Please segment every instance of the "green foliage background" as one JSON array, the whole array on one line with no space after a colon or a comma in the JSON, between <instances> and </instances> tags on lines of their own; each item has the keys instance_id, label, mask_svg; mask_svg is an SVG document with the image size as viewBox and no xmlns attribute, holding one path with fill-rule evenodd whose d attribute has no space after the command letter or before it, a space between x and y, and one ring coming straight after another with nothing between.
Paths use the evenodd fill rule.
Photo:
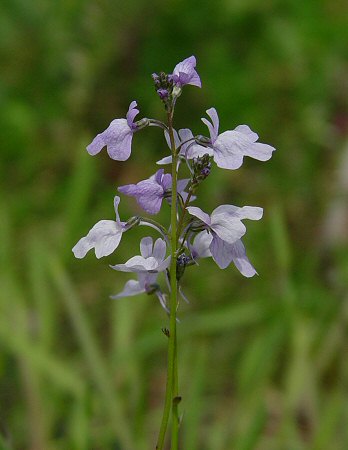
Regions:
<instances>
[{"instance_id":1,"label":"green foliage background","mask_svg":"<svg viewBox=\"0 0 348 450\"><path fill-rule=\"evenodd\" d=\"M116 117L123 117L131 100L137 99L142 116L164 119L163 109L152 87L151 72L163 70L169 73L177 62L194 53L204 88L186 87L178 103L176 125L204 134L205 128L199 119L209 107L216 106L224 131L244 122L278 150L267 164L247 159L240 171L214 171L198 192L200 205L209 212L220 203L264 206L264 220L249 224L245 244L260 276L245 280L232 266L221 272L212 261L203 261L199 267L187 271L183 288L192 303L181 306L179 331L180 375L183 420L181 431L182 450L339 450L348 449L348 394L347 323L348 126L347 73L348 10L346 1L288 0L159 1L5 0L0 5L0 52L1 60L0 103L1 154L0 233L0 448L6 450L142 450L153 449L162 409L166 364L166 340L160 330L166 323L166 316L153 297L142 296L115 302L108 296L121 290L128 276L111 271L107 264L123 262L136 252L145 228L127 234L116 254L99 261L91 254L82 261L74 260L70 247L99 219L113 217L112 199L118 185L135 182L155 172L154 162L168 152L162 135L154 128L135 135L132 158L123 164L109 160L105 152L92 159L84 147ZM133 201L123 197L119 210L124 219L139 211ZM167 220L167 211L161 212L161 220Z\"/></svg>"}]
</instances>

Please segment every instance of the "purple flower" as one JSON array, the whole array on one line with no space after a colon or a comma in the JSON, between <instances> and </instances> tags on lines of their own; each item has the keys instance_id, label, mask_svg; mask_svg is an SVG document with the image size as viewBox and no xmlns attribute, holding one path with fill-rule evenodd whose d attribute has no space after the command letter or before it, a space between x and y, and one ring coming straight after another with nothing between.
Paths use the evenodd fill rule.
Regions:
<instances>
[{"instance_id":1,"label":"purple flower","mask_svg":"<svg viewBox=\"0 0 348 450\"><path fill-rule=\"evenodd\" d=\"M257 143L258 135L251 130L247 125L239 125L234 129L218 134L219 128L219 120L217 112L215 108L211 108L206 111L212 122L211 124L207 119L202 118L203 123L207 125L210 133L211 142L211 146L213 150L213 156L214 160L219 167L229 169L237 169L242 165L244 156L248 156L261 161L266 161L270 159L275 148L267 144Z\"/></svg>"},{"instance_id":2,"label":"purple flower","mask_svg":"<svg viewBox=\"0 0 348 450\"><path fill-rule=\"evenodd\" d=\"M196 65L196 58L193 56L191 56L176 65L172 74L171 77L175 85L181 87L188 84L196 86L201 88L201 81L199 76L195 69Z\"/></svg>"},{"instance_id":3,"label":"purple flower","mask_svg":"<svg viewBox=\"0 0 348 450\"><path fill-rule=\"evenodd\" d=\"M253 276L256 272L252 273L254 269L246 256L245 249L240 239L245 234L246 229L241 220L246 219L257 220L261 219L263 212L262 208L246 206L241 208L231 205L221 205L214 210L210 216L197 207L187 207L188 212L202 221L206 230L213 236L210 244L209 249L213 258L220 268L224 269L233 261L242 274L246 276Z\"/></svg>"},{"instance_id":4,"label":"purple flower","mask_svg":"<svg viewBox=\"0 0 348 450\"><path fill-rule=\"evenodd\" d=\"M193 159L194 157L201 156L205 154L213 155L213 149L205 147L200 145L195 142L193 134L190 129L185 128L178 131L174 130L174 137L176 149L180 147L179 155L188 159ZM172 155L165 157L158 161L157 162L158 165L163 165L172 163ZM169 148L171 148L171 144L169 134L165 129L165 138ZM190 141L186 143L186 141Z\"/></svg>"},{"instance_id":5,"label":"purple flower","mask_svg":"<svg viewBox=\"0 0 348 450\"><path fill-rule=\"evenodd\" d=\"M137 202L144 210L150 214L157 214L160 210L162 201L172 184L172 178L171 174L164 174L164 169L160 169L148 179L141 181L136 184L125 185L118 188L118 191L126 195L135 197ZM182 180L178 180L177 191L182 194L189 180L187 178Z\"/></svg>"},{"instance_id":6,"label":"purple flower","mask_svg":"<svg viewBox=\"0 0 348 450\"><path fill-rule=\"evenodd\" d=\"M137 131L137 127L134 122L134 119L139 112L136 101L132 101L130 105L125 119L116 119L112 121L107 129L95 137L91 144L87 145L87 150L90 155L95 155L101 151L105 145L107 147L107 152L112 159L120 161L126 161L130 156L133 133Z\"/></svg>"},{"instance_id":7,"label":"purple flower","mask_svg":"<svg viewBox=\"0 0 348 450\"><path fill-rule=\"evenodd\" d=\"M141 240L140 247L141 255L135 256L131 258L124 264L119 264L110 267L116 270L124 272L145 273L156 274L165 270L169 267L171 257L169 256L165 259L166 251L166 242L160 238L157 239L153 245L152 237L146 237Z\"/></svg>"},{"instance_id":8,"label":"purple flower","mask_svg":"<svg viewBox=\"0 0 348 450\"><path fill-rule=\"evenodd\" d=\"M126 223L119 220L118 207L120 200L119 196L115 196L114 201L114 207L116 215L116 221L110 220L102 220L95 224L85 237L81 238L72 250L76 258L83 258L90 249L95 248L95 254L98 259L104 256L110 255L118 246L121 240L123 232L126 231Z\"/></svg>"}]
</instances>

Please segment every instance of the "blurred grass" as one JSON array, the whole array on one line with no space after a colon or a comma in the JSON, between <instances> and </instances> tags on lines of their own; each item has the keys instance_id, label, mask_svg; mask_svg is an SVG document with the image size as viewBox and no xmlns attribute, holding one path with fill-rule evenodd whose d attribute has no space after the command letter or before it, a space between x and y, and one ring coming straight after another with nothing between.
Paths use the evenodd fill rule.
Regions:
<instances>
[{"instance_id":1,"label":"blurred grass","mask_svg":"<svg viewBox=\"0 0 348 450\"><path fill-rule=\"evenodd\" d=\"M114 118L123 116L131 99L137 99L143 116L163 118L162 108L152 89L150 73L170 69L183 58L195 53L204 89L187 88L178 103L176 124L202 134L205 128L198 120L207 108L215 105L221 118L221 130L246 122L259 133L261 141L273 144L278 150L270 162L245 161L243 168L233 173L215 170L200 189L198 202L207 211L222 203L261 205L266 210L262 222L249 225L245 243L260 276L247 281L232 267L221 272L210 260L187 272L183 288L191 303L181 305L179 332L181 412L183 450L345 450L348 446L347 280L348 276L347 240L348 192L346 181L348 120L347 79L348 8L345 2L274 0L263 2L230 0L217 3L175 0L168 2L133 0L122 2L60 1L3 1L0 6L1 103L0 218L0 450L145 450L153 448L161 413L165 382L166 342L160 328L167 325L165 315L153 297L143 296L112 302L108 296L121 290L128 277L108 270L108 263L122 262L137 252L143 227L124 239L117 253L101 262L90 255L80 262L72 258L71 247L100 218L113 218L112 199L118 185L137 181L152 174L165 146L162 135L151 128L134 137L132 158L124 163L113 162L104 154L92 159L85 151L86 144ZM138 211L134 202L121 198L120 215L125 219ZM159 217L167 221L165 210Z\"/></svg>"}]
</instances>

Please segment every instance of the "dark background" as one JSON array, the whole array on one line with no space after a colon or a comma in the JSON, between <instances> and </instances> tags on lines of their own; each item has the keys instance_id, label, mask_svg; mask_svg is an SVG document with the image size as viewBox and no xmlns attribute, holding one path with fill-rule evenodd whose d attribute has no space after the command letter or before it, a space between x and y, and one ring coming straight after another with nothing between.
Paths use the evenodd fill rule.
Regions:
<instances>
[{"instance_id":1,"label":"dark background","mask_svg":"<svg viewBox=\"0 0 348 450\"><path fill-rule=\"evenodd\" d=\"M200 189L197 204L208 212L223 203L263 206L264 218L259 222L249 222L244 244L260 276L245 280L233 266L223 271L208 259L186 273L183 289L192 303L181 305L179 331L180 392L183 398L182 450L342 450L348 448L347 358L348 124L347 75L348 9L345 1L290 0L160 1L44 1L4 0L0 6L0 54L1 58L0 103L1 154L0 233L0 449L41 450L153 450L161 415L166 372L166 339L160 331L167 319L156 299L145 295L113 302L108 295L119 292L129 276L111 271L107 264L123 262L138 252L139 239L149 232L142 227L126 235L116 254L98 261L92 253L81 261L74 259L70 248L100 219L114 219L112 202L117 186L145 179L156 171L155 161L169 152L159 129L149 128L134 136L132 157L123 163L110 160L104 151L93 159L84 149L96 134L105 129L112 119L125 116L130 100L137 99L142 116L165 120L162 105L155 93L150 73L162 70L171 73L176 63L193 54L197 59L203 89L187 86L178 102L175 126L191 128L196 134L207 132L200 119L212 105L219 111L221 131L246 123L277 150L270 162L263 163L247 158L239 171L214 170ZM140 211L133 200L122 197L119 213L124 220ZM163 208L158 220L168 223L168 209Z\"/></svg>"}]
</instances>

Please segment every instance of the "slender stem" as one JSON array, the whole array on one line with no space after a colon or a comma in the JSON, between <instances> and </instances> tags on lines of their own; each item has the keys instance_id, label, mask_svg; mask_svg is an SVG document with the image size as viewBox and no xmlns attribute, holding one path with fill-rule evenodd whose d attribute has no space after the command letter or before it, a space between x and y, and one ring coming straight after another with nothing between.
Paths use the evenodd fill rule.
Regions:
<instances>
[{"instance_id":1,"label":"slender stem","mask_svg":"<svg viewBox=\"0 0 348 450\"><path fill-rule=\"evenodd\" d=\"M196 137L192 137L194 138L191 138L183 142L178 146L177 151L179 153L183 145L185 145L187 143L196 139Z\"/></svg>"},{"instance_id":2,"label":"slender stem","mask_svg":"<svg viewBox=\"0 0 348 450\"><path fill-rule=\"evenodd\" d=\"M177 346L175 341L175 354L173 370L174 374L173 375L173 387L172 410L172 419L171 442L171 450L178 450L179 428L179 422L178 405L180 401L180 397L178 395L178 378L177 355Z\"/></svg>"},{"instance_id":3,"label":"slender stem","mask_svg":"<svg viewBox=\"0 0 348 450\"><path fill-rule=\"evenodd\" d=\"M168 129L167 125L160 121L155 119L149 119L149 126L157 126L162 128L167 131L168 131Z\"/></svg>"},{"instance_id":4,"label":"slender stem","mask_svg":"<svg viewBox=\"0 0 348 450\"><path fill-rule=\"evenodd\" d=\"M176 272L177 248L177 164L178 152L175 147L175 143L172 120L172 114L168 113L168 122L171 146L172 150L172 190L171 213L171 255L172 253L170 272L171 291L170 314L170 337L172 337L172 346L169 339L168 367L172 370L172 437L171 450L178 450L178 444L179 419L178 412L178 378L177 355L176 313L177 309L177 292L178 290Z\"/></svg>"},{"instance_id":5,"label":"slender stem","mask_svg":"<svg viewBox=\"0 0 348 450\"><path fill-rule=\"evenodd\" d=\"M178 254L179 255L184 247L185 243L186 240L189 233L190 233L191 229L192 222L190 221L183 231L181 244L177 252Z\"/></svg>"},{"instance_id":6,"label":"slender stem","mask_svg":"<svg viewBox=\"0 0 348 450\"><path fill-rule=\"evenodd\" d=\"M161 425L157 443L156 450L163 450L164 441L169 419L171 408L173 413L172 434L172 441L171 450L178 450L178 430L179 426L178 409L178 386L177 363L177 347L176 324L177 296L176 260L177 242L177 160L178 156L174 138L173 125L173 111L168 113L168 130L170 138L172 154L172 186L171 209L171 250L170 283L171 290L170 305L169 327L168 348L167 379L166 388L165 401Z\"/></svg>"},{"instance_id":7,"label":"slender stem","mask_svg":"<svg viewBox=\"0 0 348 450\"><path fill-rule=\"evenodd\" d=\"M169 238L167 230L160 224L156 221L152 219L148 218L144 218L140 217L140 220L139 225L142 225L151 227L158 231L160 233L167 243L169 246Z\"/></svg>"}]
</instances>

